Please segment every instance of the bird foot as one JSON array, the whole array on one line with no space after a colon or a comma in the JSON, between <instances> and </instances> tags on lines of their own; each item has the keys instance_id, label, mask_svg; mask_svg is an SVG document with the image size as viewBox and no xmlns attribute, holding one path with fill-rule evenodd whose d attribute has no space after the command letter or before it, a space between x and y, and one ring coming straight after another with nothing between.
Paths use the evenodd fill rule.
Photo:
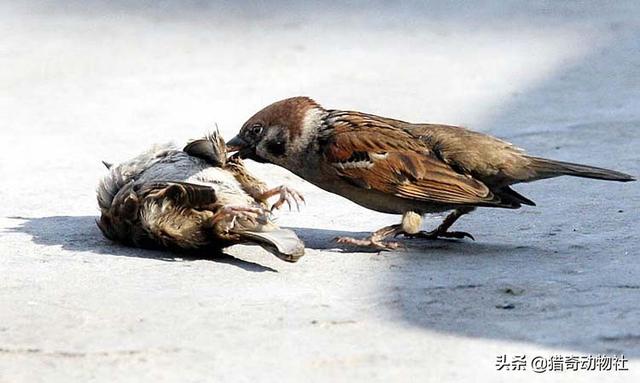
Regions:
<instances>
[{"instance_id":1,"label":"bird foot","mask_svg":"<svg viewBox=\"0 0 640 383\"><path fill-rule=\"evenodd\" d=\"M281 185L277 187L267 191L261 195L261 199L265 200L273 196L278 195L279 199L271 206L270 210L273 211L279 209L285 202L288 206L290 211L292 210L292 205L295 204L297 210L300 211L300 203L307 204L302 194L295 190L284 185Z\"/></svg>"},{"instance_id":2,"label":"bird foot","mask_svg":"<svg viewBox=\"0 0 640 383\"><path fill-rule=\"evenodd\" d=\"M212 225L224 220L228 220L230 229L234 226L237 219L245 219L257 225L259 217L266 215L270 212L263 210L265 209L243 206L239 206L227 205L222 207L216 212L212 218Z\"/></svg>"},{"instance_id":3,"label":"bird foot","mask_svg":"<svg viewBox=\"0 0 640 383\"><path fill-rule=\"evenodd\" d=\"M359 239L351 237L346 237L337 237L334 239L337 243L355 246L362 247L366 247L375 249L380 250L394 250L403 247L399 242L385 241L379 240L369 237L363 239Z\"/></svg>"},{"instance_id":4,"label":"bird foot","mask_svg":"<svg viewBox=\"0 0 640 383\"><path fill-rule=\"evenodd\" d=\"M475 241L475 239L470 233L459 231L445 231L437 229L429 232L423 231L413 234L403 233L405 237L410 238L418 238L422 239L435 240L441 238L449 238L462 239L467 237Z\"/></svg>"}]
</instances>

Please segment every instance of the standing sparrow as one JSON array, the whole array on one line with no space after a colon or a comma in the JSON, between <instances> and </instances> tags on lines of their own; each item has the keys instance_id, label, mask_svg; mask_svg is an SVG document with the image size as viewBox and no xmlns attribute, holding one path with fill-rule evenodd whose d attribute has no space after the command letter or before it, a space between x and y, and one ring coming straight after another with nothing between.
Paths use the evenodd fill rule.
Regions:
<instances>
[{"instance_id":1,"label":"standing sparrow","mask_svg":"<svg viewBox=\"0 0 640 383\"><path fill-rule=\"evenodd\" d=\"M270 211L266 209L267 198L277 195L281 198L271 207L276 209L284 203L297 203L303 199L299 194L285 187L268 190L266 185L248 173L239 159L227 160L225 145L217 131L208 137L191 142L181 150L172 145L156 146L134 158L116 166L105 163L110 173L102 179L97 189L97 198L102 215L96 223L107 238L135 247L188 249L209 248L219 249L238 243L256 243L285 261L296 262L304 253L304 244L291 230L281 229L270 220Z\"/></svg>"},{"instance_id":2,"label":"standing sparrow","mask_svg":"<svg viewBox=\"0 0 640 383\"><path fill-rule=\"evenodd\" d=\"M611 170L529 156L522 150L505 141L460 127L434 124L413 124L398 120L357 112L325 109L308 97L294 97L277 102L259 111L245 123L237 136L227 143L230 151L238 151L238 156L281 166L310 182L330 192L341 195L365 207L379 212L403 215L401 224L384 227L365 239L339 238L338 242L382 249L396 248L399 243L383 241L389 236L402 234L406 236L433 239L441 237L454 238L474 237L467 233L447 231L459 217L472 211L477 207L519 208L522 204L535 205L532 201L512 189L509 185L565 175L616 181L634 181L632 176ZM438 228L430 232L420 231L423 214L453 210Z\"/></svg>"}]
</instances>

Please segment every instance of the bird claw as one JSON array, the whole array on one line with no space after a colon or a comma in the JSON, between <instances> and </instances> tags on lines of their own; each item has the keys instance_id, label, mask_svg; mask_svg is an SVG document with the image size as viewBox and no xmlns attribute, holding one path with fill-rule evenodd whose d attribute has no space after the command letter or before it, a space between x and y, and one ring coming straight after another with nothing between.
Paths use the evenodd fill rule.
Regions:
<instances>
[{"instance_id":1,"label":"bird claw","mask_svg":"<svg viewBox=\"0 0 640 383\"><path fill-rule=\"evenodd\" d=\"M302 194L293 189L283 185L277 187L271 191L267 192L267 194L275 195L278 194L280 198L271 206L270 210L273 211L278 209L286 202L291 212L292 208L292 203L294 203L296 207L297 211L300 211L300 204L302 203L307 204Z\"/></svg>"},{"instance_id":2,"label":"bird claw","mask_svg":"<svg viewBox=\"0 0 640 383\"><path fill-rule=\"evenodd\" d=\"M375 240L370 237L362 239L359 239L351 237L345 237L343 236L334 238L334 241L338 243L343 244L361 247L366 247L375 249L380 250L385 250L387 251L394 250L405 247L401 243L397 242Z\"/></svg>"},{"instance_id":3,"label":"bird claw","mask_svg":"<svg viewBox=\"0 0 640 383\"><path fill-rule=\"evenodd\" d=\"M223 220L230 220L229 227L233 227L238 219L245 219L249 221L254 224L258 224L258 217L267 214L264 209L252 207L242 206L237 206L227 205L219 209L212 219L213 224L217 223Z\"/></svg>"},{"instance_id":4,"label":"bird claw","mask_svg":"<svg viewBox=\"0 0 640 383\"><path fill-rule=\"evenodd\" d=\"M475 238L469 233L460 231L439 231L438 229L428 232L422 231L414 234L410 234L404 233L404 236L410 238L418 238L422 239L435 240L441 238L447 238L464 239L465 237L469 238L475 242Z\"/></svg>"}]
</instances>

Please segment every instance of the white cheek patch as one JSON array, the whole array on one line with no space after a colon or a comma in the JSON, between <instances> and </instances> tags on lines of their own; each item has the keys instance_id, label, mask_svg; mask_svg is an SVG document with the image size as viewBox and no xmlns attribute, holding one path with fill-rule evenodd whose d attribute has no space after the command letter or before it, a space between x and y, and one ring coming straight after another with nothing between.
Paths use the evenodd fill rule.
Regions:
<instances>
[{"instance_id":1,"label":"white cheek patch","mask_svg":"<svg viewBox=\"0 0 640 383\"><path fill-rule=\"evenodd\" d=\"M309 108L306 113L302 123L300 135L290 142L291 150L292 153L300 153L306 149L315 138L326 114L324 110L317 108Z\"/></svg>"}]
</instances>

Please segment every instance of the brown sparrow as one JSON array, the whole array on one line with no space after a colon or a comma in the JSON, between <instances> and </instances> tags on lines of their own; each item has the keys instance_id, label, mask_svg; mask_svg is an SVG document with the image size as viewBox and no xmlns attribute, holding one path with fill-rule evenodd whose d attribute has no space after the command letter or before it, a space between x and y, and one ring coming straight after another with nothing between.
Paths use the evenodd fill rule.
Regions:
<instances>
[{"instance_id":1,"label":"brown sparrow","mask_svg":"<svg viewBox=\"0 0 640 383\"><path fill-rule=\"evenodd\" d=\"M383 249L396 248L398 243L383 241L388 236L402 234L406 236L433 239L441 237L452 238L473 238L469 233L447 231L459 217L479 207L519 208L522 204L535 205L532 201L512 189L509 185L565 175L616 181L634 181L630 175L606 169L530 156L520 149L505 141L460 127L435 124L414 124L398 120L357 112L325 109L308 97L294 97L274 103L258 112L245 123L237 136L227 143L229 151L238 151L238 156L281 166L310 182L328 191L345 197L362 206L379 212L403 215L401 224L384 227L365 239L339 238L339 242ZM420 231L423 214L453 210L438 228L430 232Z\"/></svg>"},{"instance_id":2,"label":"brown sparrow","mask_svg":"<svg viewBox=\"0 0 640 383\"><path fill-rule=\"evenodd\" d=\"M105 163L110 172L102 179L97 189L97 198L102 214L97 224L107 238L137 247L187 249L211 248L218 249L239 243L258 244L284 261L295 262L304 254L304 244L293 231L280 228L271 221L270 212L267 208L267 199L277 195L281 198L270 208L279 208L284 202L297 204L304 199L296 192L283 186L268 190L265 184L248 173L239 159L227 159L225 144L217 131L207 137L188 143L182 151L171 144L156 146L134 158L116 166Z\"/></svg>"}]
</instances>

